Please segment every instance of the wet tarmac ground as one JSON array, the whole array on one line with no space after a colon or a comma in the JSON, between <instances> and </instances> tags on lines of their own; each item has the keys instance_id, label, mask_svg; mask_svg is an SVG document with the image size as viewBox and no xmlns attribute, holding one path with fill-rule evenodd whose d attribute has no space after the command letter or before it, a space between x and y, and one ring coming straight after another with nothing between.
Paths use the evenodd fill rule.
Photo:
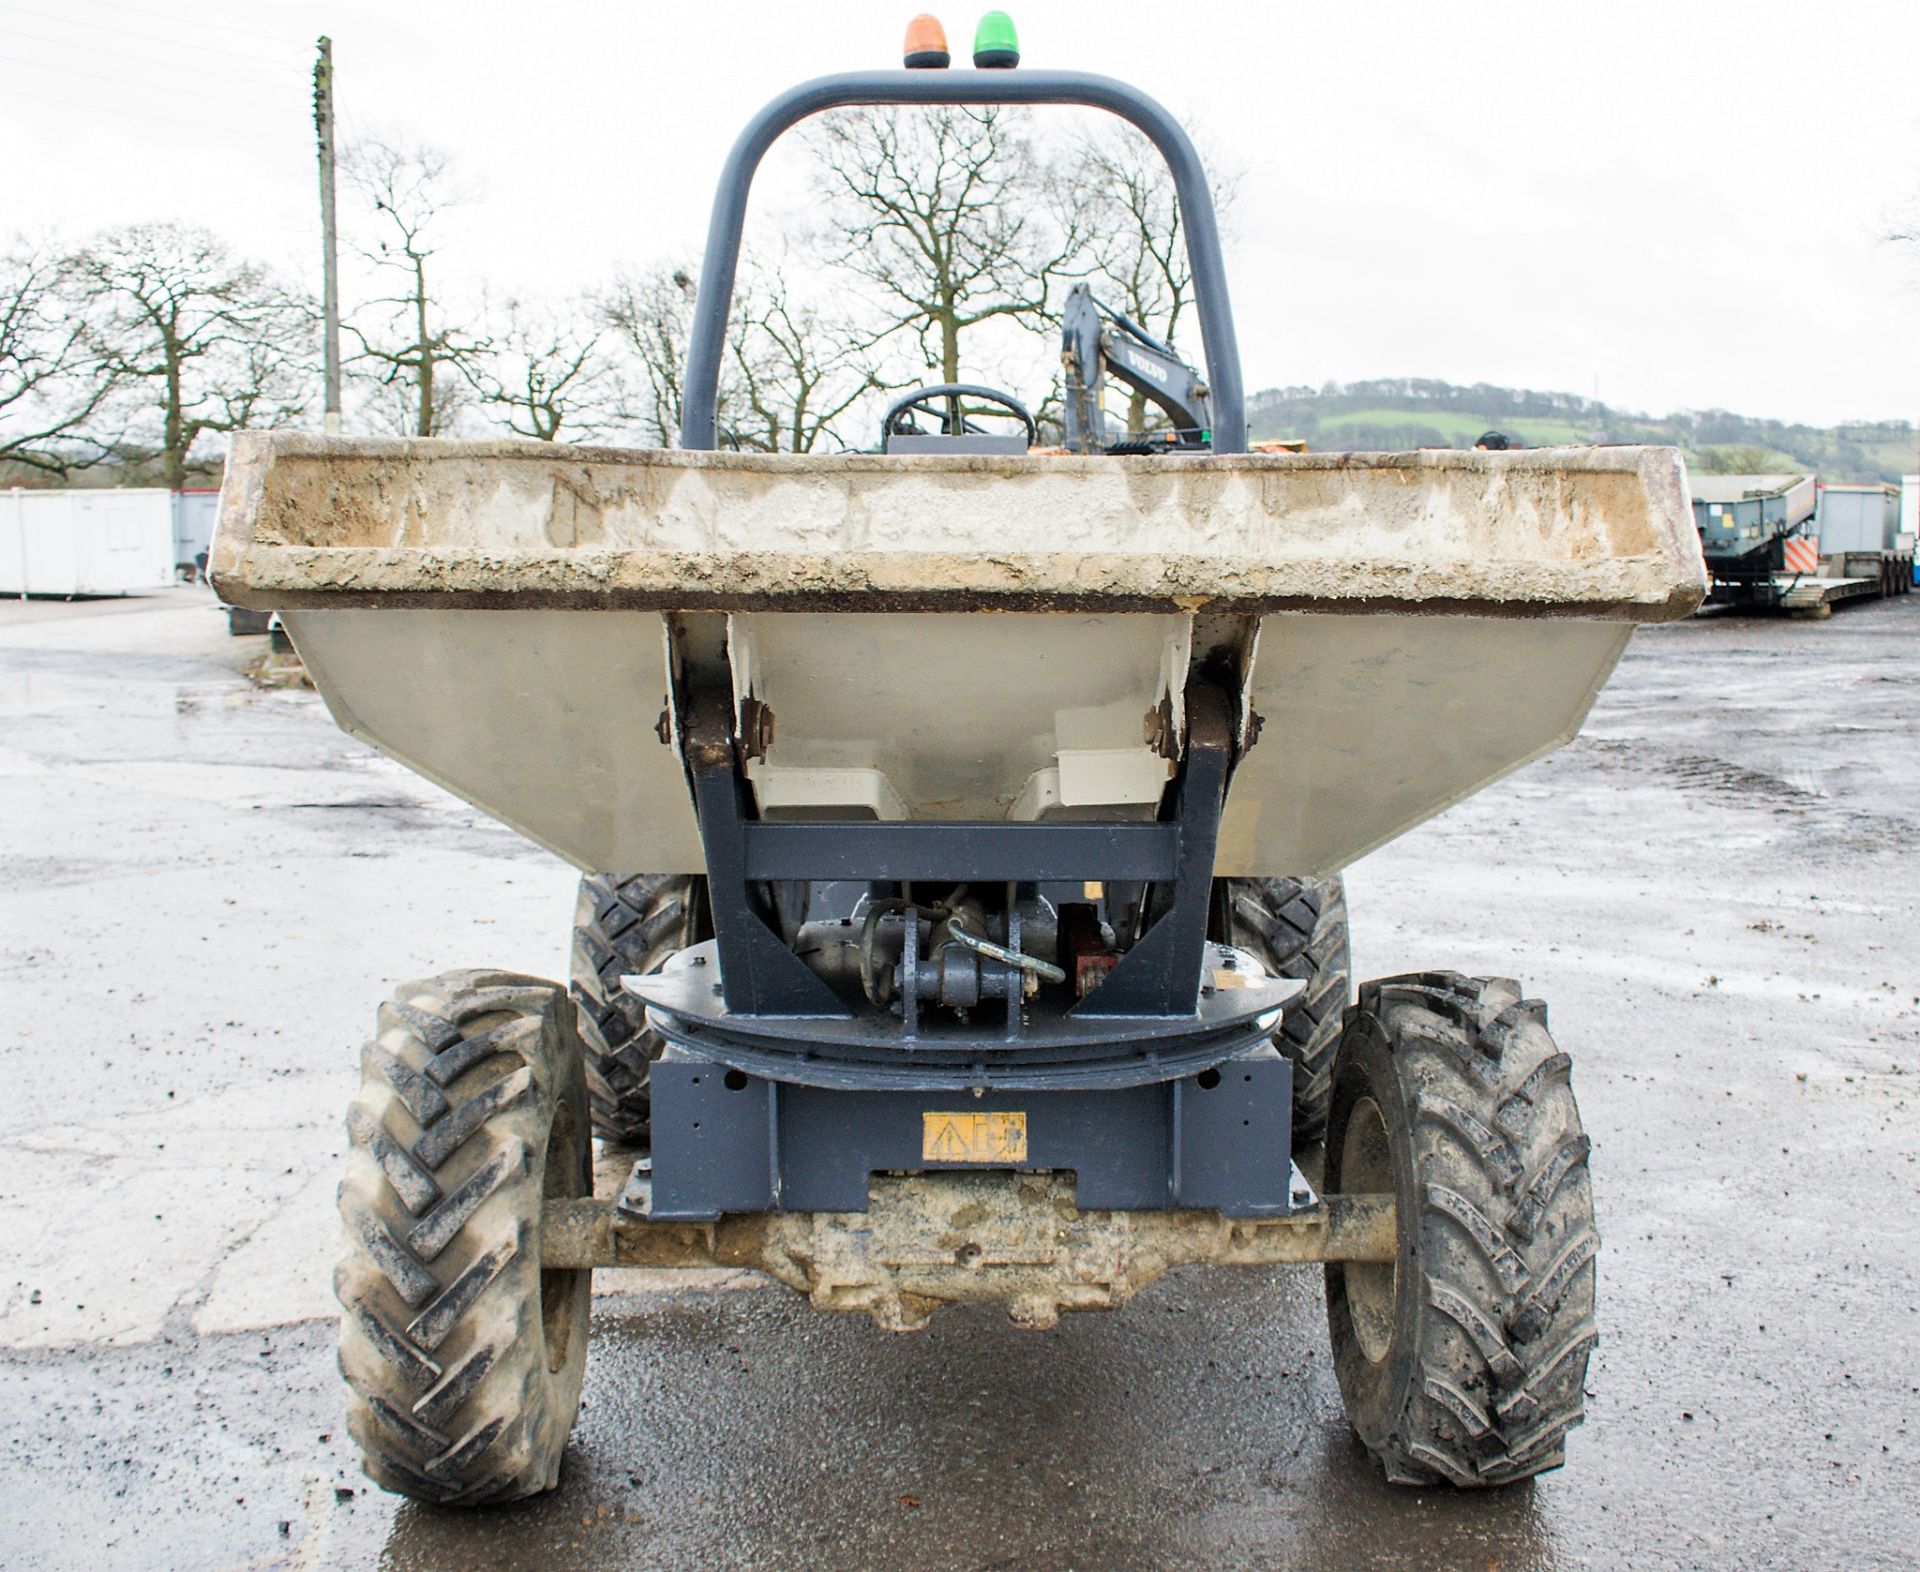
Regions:
<instances>
[{"instance_id":1,"label":"wet tarmac ground","mask_svg":"<svg viewBox=\"0 0 1920 1572\"><path fill-rule=\"evenodd\" d=\"M1920 1553L1920 1113L1920 597L1844 610L1823 624L1721 616L1639 633L1580 740L1352 869L1356 969L1366 976L1437 965L1518 976L1550 1003L1590 1131L1604 1253L1588 1415L1559 1473L1485 1495L1389 1489L1346 1431L1328 1359L1316 1270L1194 1271L1161 1281L1126 1310L1023 1333L989 1310L948 1310L923 1335L893 1336L744 1279L605 1275L582 1415L559 1492L520 1507L449 1515L368 1488L344 1436L327 1319L340 1124L373 1005L399 977L477 963L562 973L573 875L550 858L338 733L313 695L255 690L237 672L261 641L231 640L204 590L128 602L0 606L0 1567L1258 1568L1911 1567Z\"/></svg>"}]
</instances>

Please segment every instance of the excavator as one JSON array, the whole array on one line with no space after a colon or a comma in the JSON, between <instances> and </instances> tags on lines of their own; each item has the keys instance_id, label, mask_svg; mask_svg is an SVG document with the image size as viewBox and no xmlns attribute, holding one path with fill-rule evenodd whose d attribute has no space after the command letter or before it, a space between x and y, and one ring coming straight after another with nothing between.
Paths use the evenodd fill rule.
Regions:
<instances>
[{"instance_id":1,"label":"excavator","mask_svg":"<svg viewBox=\"0 0 1920 1572\"><path fill-rule=\"evenodd\" d=\"M1065 368L1064 447L1076 454L1130 455L1209 449L1212 443L1211 395L1204 378L1169 347L1121 312L1099 300L1084 281L1069 291L1062 318L1062 358ZM1101 403L1109 375L1158 407L1168 417L1168 428L1150 432L1112 431Z\"/></svg>"}]
</instances>

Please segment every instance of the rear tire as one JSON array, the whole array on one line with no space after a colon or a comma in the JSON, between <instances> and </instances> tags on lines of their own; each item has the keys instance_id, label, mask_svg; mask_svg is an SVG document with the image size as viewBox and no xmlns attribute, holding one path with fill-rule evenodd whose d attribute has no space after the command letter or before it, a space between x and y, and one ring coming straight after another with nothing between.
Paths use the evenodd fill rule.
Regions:
<instances>
[{"instance_id":1,"label":"rear tire","mask_svg":"<svg viewBox=\"0 0 1920 1572\"><path fill-rule=\"evenodd\" d=\"M674 953L709 936L705 877L693 875L637 875L624 878L592 873L581 878L577 900L571 964L572 994L579 1007L579 1026L594 1133L609 1143L644 1147L648 1144L650 1109L648 1082L651 1064L663 1052L664 1042L646 1026L644 1003L620 987L620 976L655 972Z\"/></svg>"},{"instance_id":2,"label":"rear tire","mask_svg":"<svg viewBox=\"0 0 1920 1572\"><path fill-rule=\"evenodd\" d=\"M587 1101L572 1005L559 985L509 973L469 970L404 985L379 1010L377 1037L363 1051L363 1087L349 1113L350 1159L340 1194L346 1244L334 1283L343 1310L339 1363L349 1390L348 1422L369 1477L386 1489L432 1503L467 1504L511 1500L553 1488L579 1404L586 1359L591 1273L540 1269L543 1201L591 1194Z\"/></svg>"},{"instance_id":3,"label":"rear tire","mask_svg":"<svg viewBox=\"0 0 1920 1572\"><path fill-rule=\"evenodd\" d=\"M1330 1263L1325 1273L1334 1364L1351 1424L1394 1483L1480 1487L1510 1483L1562 1465L1565 1434L1583 1419L1585 1373L1594 1341L1595 1232L1585 1136L1568 1080L1569 1062L1548 1033L1545 1007L1510 981L1436 972L1364 984L1339 1045L1327 1149L1328 1193L1395 1193L1400 1246L1394 1263Z\"/></svg>"},{"instance_id":4,"label":"rear tire","mask_svg":"<svg viewBox=\"0 0 1920 1572\"><path fill-rule=\"evenodd\" d=\"M1287 878L1221 880L1218 887L1223 918L1219 925L1224 941L1251 950L1277 975L1305 980L1307 987L1286 1012L1274 1043L1294 1064L1293 1139L1296 1147L1318 1143L1325 1136L1332 1095L1332 1066L1350 993L1351 964L1344 882L1339 876L1317 882Z\"/></svg>"}]
</instances>

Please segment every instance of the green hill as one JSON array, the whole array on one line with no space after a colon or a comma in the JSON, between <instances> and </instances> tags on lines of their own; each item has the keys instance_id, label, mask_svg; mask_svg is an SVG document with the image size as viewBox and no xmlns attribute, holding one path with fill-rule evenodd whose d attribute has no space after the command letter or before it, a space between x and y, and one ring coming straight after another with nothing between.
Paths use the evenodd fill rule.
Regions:
<instances>
[{"instance_id":1,"label":"green hill","mask_svg":"<svg viewBox=\"0 0 1920 1572\"><path fill-rule=\"evenodd\" d=\"M1834 482L1893 481L1920 468L1920 436L1909 421L1890 421L1826 428L1751 418L1717 410L1689 411L1658 418L1618 410L1576 395L1478 385L1463 387L1429 379L1393 379L1324 386L1266 389L1248 400L1249 428L1253 439L1300 438L1319 451L1393 451L1425 446L1465 448L1491 428L1534 446L1595 443L1646 443L1679 446L1696 470L1734 473L1789 469L1810 470Z\"/></svg>"}]
</instances>

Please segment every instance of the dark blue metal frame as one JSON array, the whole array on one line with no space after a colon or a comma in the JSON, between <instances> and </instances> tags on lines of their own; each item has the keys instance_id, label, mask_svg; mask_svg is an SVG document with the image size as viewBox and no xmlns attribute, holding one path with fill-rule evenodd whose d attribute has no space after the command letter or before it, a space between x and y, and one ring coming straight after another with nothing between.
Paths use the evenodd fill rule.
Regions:
<instances>
[{"instance_id":1,"label":"dark blue metal frame","mask_svg":"<svg viewBox=\"0 0 1920 1572\"><path fill-rule=\"evenodd\" d=\"M1182 833L1177 823L1038 823L995 821L941 821L930 823L859 821L821 825L787 821L743 824L745 876L752 880L802 879L823 881L844 879L1028 881L1095 878L1133 882L1171 881L1177 875Z\"/></svg>"},{"instance_id":2,"label":"dark blue metal frame","mask_svg":"<svg viewBox=\"0 0 1920 1572\"><path fill-rule=\"evenodd\" d=\"M1028 1150L1020 1169L1074 1172L1078 1207L1093 1210L1213 1209L1231 1217L1281 1217L1295 1208L1291 1139L1292 1063L1269 1046L1212 1070L1133 1087L980 1094L886 1089L835 1090L747 1076L674 1049L652 1066L652 1157L645 1213L656 1220L711 1220L729 1212L866 1212L870 1177L875 1172L965 1170L983 1165L927 1160L922 1147L922 1119L927 1112L1017 1112L1027 1116Z\"/></svg>"},{"instance_id":3,"label":"dark blue metal frame","mask_svg":"<svg viewBox=\"0 0 1920 1572\"><path fill-rule=\"evenodd\" d=\"M679 953L659 972L629 979L626 986L649 1005L648 1023L661 1038L691 1055L768 1079L833 1089L910 1089L944 1091L1112 1089L1166 1081L1251 1052L1271 1040L1274 1020L1306 987L1302 980L1245 973L1238 986L1204 988L1193 1012L1185 1015L1100 1015L1073 1010L1058 995L1036 994L1000 1029L991 1018L962 1020L943 1011L923 1010L916 1022L877 1007L839 1015L734 1014L724 1004L718 941L708 941ZM1243 958L1227 945L1207 945L1215 970L1232 974Z\"/></svg>"},{"instance_id":4,"label":"dark blue metal frame","mask_svg":"<svg viewBox=\"0 0 1920 1572\"><path fill-rule=\"evenodd\" d=\"M1105 979L1074 1008L1076 1015L1197 1019L1218 828L1232 760L1232 706L1225 692L1199 679L1186 688L1187 748L1166 817L1154 823L1122 824L971 822L759 822L737 754L731 690L719 687L689 695L683 713L689 774L706 865L723 1003L735 1015L847 1018L852 1010L784 941L760 887L778 880L1025 882L1100 880L1149 886L1148 927L1120 957Z\"/></svg>"},{"instance_id":5,"label":"dark blue metal frame","mask_svg":"<svg viewBox=\"0 0 1920 1572\"><path fill-rule=\"evenodd\" d=\"M927 71L889 70L854 72L822 77L797 85L765 106L742 132L729 153L715 197L692 323L680 444L685 449L712 450L718 446L717 405L719 378L751 183L763 155L779 136L807 117L835 108L857 105L1075 105L1104 109L1130 122L1151 140L1168 164L1182 213L1213 402L1213 452L1245 452L1244 390L1216 216L1203 164L1182 126L1158 102L1128 84L1097 74L1048 70Z\"/></svg>"}]
</instances>

